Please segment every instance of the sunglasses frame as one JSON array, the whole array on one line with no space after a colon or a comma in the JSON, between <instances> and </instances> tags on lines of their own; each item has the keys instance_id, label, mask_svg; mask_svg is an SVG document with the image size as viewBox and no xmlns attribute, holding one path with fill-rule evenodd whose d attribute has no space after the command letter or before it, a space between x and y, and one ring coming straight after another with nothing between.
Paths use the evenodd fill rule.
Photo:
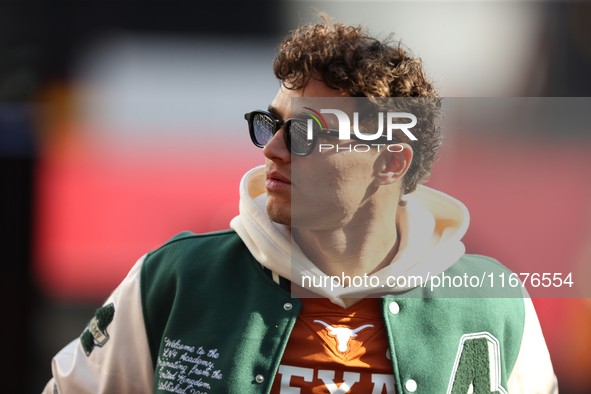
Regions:
<instances>
[{"instance_id":1,"label":"sunglasses frame","mask_svg":"<svg viewBox=\"0 0 591 394\"><path fill-rule=\"evenodd\" d=\"M270 117L273 121L273 127L272 136L274 137L277 132L283 127L284 128L284 140L286 145L292 154L299 156L306 156L313 152L316 143L318 134L338 136L339 132L338 130L328 129L322 129L318 132L314 133L313 138L308 151L302 153L298 152L294 152L291 146L291 124L293 119L300 121L303 119L295 118L290 118L286 120L279 120L270 112L262 110L254 110L245 114L244 117L248 124L250 137L254 145L260 148L264 148L265 145L258 143L255 134L253 122L255 114L262 114ZM366 142L367 141L357 137L356 135L352 134L350 139ZM379 141L387 138L385 135L373 141ZM392 140L396 143L402 142L395 138ZM285 132L287 128L290 132Z\"/></svg>"},{"instance_id":2,"label":"sunglasses frame","mask_svg":"<svg viewBox=\"0 0 591 394\"><path fill-rule=\"evenodd\" d=\"M284 142L292 154L300 156L308 156L313 150L316 143L316 135L314 135L310 148L307 152L296 152L292 149L291 142L291 131L286 133L285 129L291 130L291 126L292 118L285 120L279 120L270 112L262 110L254 110L244 115L245 119L247 120L251 139L254 145L260 148L264 148L265 145L259 143L255 135L254 124L253 124L255 115L260 114L267 116L273 121L272 127L273 126L272 134L273 138L277 132L283 127L284 129Z\"/></svg>"}]
</instances>

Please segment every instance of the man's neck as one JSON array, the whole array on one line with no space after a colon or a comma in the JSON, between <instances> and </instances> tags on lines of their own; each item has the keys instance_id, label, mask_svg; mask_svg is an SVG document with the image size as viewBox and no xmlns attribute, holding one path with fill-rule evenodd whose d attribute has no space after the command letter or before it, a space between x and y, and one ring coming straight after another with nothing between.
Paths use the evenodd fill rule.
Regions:
<instances>
[{"instance_id":1,"label":"man's neck","mask_svg":"<svg viewBox=\"0 0 591 394\"><path fill-rule=\"evenodd\" d=\"M292 237L305 254L321 271L330 276L358 276L369 275L387 266L398 252L399 244L399 236L395 218L397 206L382 210L372 210L377 213L372 217L371 213L361 213L354 218L344 227L332 230L312 230L291 228Z\"/></svg>"}]
</instances>

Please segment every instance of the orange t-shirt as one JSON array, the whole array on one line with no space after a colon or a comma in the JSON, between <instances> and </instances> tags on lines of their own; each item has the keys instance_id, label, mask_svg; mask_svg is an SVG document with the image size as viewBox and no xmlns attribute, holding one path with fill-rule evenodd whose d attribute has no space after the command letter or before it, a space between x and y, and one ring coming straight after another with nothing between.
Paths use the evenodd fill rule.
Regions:
<instances>
[{"instance_id":1,"label":"orange t-shirt","mask_svg":"<svg viewBox=\"0 0 591 394\"><path fill-rule=\"evenodd\" d=\"M333 394L337 393L364 394L395 394L395 386L387 336L380 308L380 298L366 298L345 309L332 303L327 298L302 298L303 305L290 337L271 390L271 394Z\"/></svg>"}]
</instances>

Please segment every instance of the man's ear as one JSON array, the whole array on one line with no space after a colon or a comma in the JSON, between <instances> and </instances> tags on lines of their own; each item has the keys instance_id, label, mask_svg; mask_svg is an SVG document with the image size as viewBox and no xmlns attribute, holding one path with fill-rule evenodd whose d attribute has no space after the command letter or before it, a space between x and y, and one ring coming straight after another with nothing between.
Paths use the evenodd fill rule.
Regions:
<instances>
[{"instance_id":1,"label":"man's ear","mask_svg":"<svg viewBox=\"0 0 591 394\"><path fill-rule=\"evenodd\" d=\"M376 163L377 165L377 172L375 181L377 185L388 185L396 183L405 175L409 168L413 157L413 151L411 146L406 143L399 143L397 144L388 146L382 151L381 151Z\"/></svg>"}]
</instances>

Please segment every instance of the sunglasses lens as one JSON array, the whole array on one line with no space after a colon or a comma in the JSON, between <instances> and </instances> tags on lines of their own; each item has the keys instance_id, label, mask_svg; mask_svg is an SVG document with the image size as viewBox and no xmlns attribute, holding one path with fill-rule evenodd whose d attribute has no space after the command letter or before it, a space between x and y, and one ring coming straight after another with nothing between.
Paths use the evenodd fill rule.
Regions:
<instances>
[{"instance_id":1,"label":"sunglasses lens","mask_svg":"<svg viewBox=\"0 0 591 394\"><path fill-rule=\"evenodd\" d=\"M252 121L252 125L254 133L254 137L259 145L264 146L273 138L273 129L274 123L272 118L265 114L261 113L256 113L253 117Z\"/></svg>"},{"instance_id":2,"label":"sunglasses lens","mask_svg":"<svg viewBox=\"0 0 591 394\"><path fill-rule=\"evenodd\" d=\"M300 155L306 155L310 153L313 148L314 140L307 140L307 126L306 121L298 119L292 119L289 126L290 142L290 147L293 154Z\"/></svg>"}]
</instances>

